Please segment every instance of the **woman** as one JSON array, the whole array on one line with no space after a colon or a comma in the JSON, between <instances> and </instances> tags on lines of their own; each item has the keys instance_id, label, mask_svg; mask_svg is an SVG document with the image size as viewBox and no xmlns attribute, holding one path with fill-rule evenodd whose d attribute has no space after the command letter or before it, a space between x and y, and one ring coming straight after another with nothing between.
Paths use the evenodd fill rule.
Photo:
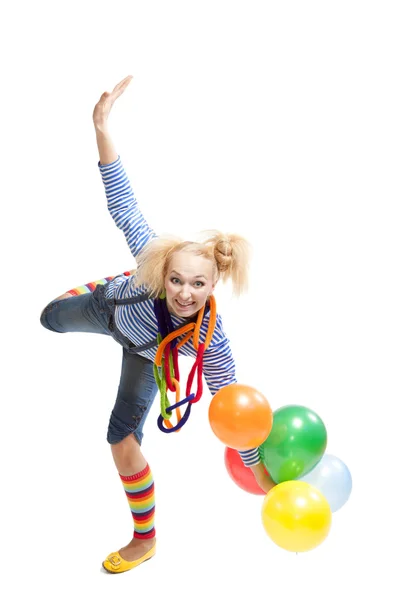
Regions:
<instances>
[{"instance_id":1,"label":"woman","mask_svg":"<svg viewBox=\"0 0 400 600\"><path fill-rule=\"evenodd\" d=\"M103 564L107 571L114 573L131 570L155 554L155 536L154 519L155 509L153 477L149 466L141 451L143 425L158 390L153 370L153 362L161 339L182 327L192 327L193 335L179 349L179 353L198 359L200 346L204 352L202 360L203 372L211 393L236 381L234 360L219 315L213 315L214 302L212 293L218 280L232 279L234 293L239 294L246 287L248 262L248 246L244 238L216 233L201 243L158 238L143 217L134 197L120 158L114 148L107 126L108 116L115 101L125 90L133 77L128 76L115 87L112 93L104 93L95 107L93 117L99 154L99 168L105 187L109 210L117 226L123 231L133 256L137 259L138 269L136 273L130 272L71 290L52 301L42 312L41 322L48 330L60 332L82 331L110 335L123 346L122 372L116 402L110 418L107 439L110 444L114 461L126 493L134 521L134 535L130 543L107 557ZM267 493L275 484L266 474L256 450L241 453L244 463L252 469L261 488ZM176 377L178 365L174 363ZM186 337L181 335L177 342Z\"/></svg>"}]
</instances>

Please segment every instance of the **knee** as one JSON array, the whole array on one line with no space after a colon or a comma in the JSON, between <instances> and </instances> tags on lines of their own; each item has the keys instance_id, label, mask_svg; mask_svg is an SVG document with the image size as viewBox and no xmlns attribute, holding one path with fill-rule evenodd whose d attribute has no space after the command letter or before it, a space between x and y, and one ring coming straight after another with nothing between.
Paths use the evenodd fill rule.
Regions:
<instances>
[{"instance_id":1,"label":"knee","mask_svg":"<svg viewBox=\"0 0 400 600\"><path fill-rule=\"evenodd\" d=\"M130 453L134 450L140 451L140 445L138 441L135 437L133 433L132 433L121 439L115 442L108 440L110 444L113 453L122 455L126 452Z\"/></svg>"},{"instance_id":2,"label":"knee","mask_svg":"<svg viewBox=\"0 0 400 600\"><path fill-rule=\"evenodd\" d=\"M120 473L127 473L129 474L137 472L140 468L143 461L140 445L132 433L130 434L123 439L115 443L111 443L111 449L114 461Z\"/></svg>"},{"instance_id":3,"label":"knee","mask_svg":"<svg viewBox=\"0 0 400 600\"><path fill-rule=\"evenodd\" d=\"M50 309L52 302L45 307L41 313L40 318L40 322L42 326L51 331L55 331L50 325L48 321L48 315L50 311Z\"/></svg>"},{"instance_id":4,"label":"knee","mask_svg":"<svg viewBox=\"0 0 400 600\"><path fill-rule=\"evenodd\" d=\"M116 419L112 416L109 423L107 434L107 442L111 445L113 453L116 452L123 454L127 448L130 453L134 449L140 449L141 443L142 443L143 433L132 426L125 425L121 428L120 423L116 424Z\"/></svg>"},{"instance_id":5,"label":"knee","mask_svg":"<svg viewBox=\"0 0 400 600\"><path fill-rule=\"evenodd\" d=\"M64 300L74 295L68 292L67 292L51 301L43 310L40 316L40 322L42 326L51 331L62 333L60 330L55 328L57 324L54 318L54 313L59 305L59 301Z\"/></svg>"},{"instance_id":6,"label":"knee","mask_svg":"<svg viewBox=\"0 0 400 600\"><path fill-rule=\"evenodd\" d=\"M50 302L43 310L40 317L40 321L43 327L53 332L60 333L64 333L63 327L59 324L59 313L58 308L59 304L59 300L55 299Z\"/></svg>"},{"instance_id":7,"label":"knee","mask_svg":"<svg viewBox=\"0 0 400 600\"><path fill-rule=\"evenodd\" d=\"M112 446L122 444L121 449L127 445L131 448L131 443L135 443L139 447L143 439L142 422L146 407L134 404L132 406L120 401L121 402L117 402L110 416L107 434L107 440Z\"/></svg>"}]
</instances>

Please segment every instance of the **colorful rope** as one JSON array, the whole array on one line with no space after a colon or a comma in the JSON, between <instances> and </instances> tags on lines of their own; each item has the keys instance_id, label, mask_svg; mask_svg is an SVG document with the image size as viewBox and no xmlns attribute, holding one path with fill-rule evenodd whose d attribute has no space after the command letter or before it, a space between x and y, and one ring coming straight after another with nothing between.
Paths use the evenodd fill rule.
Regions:
<instances>
[{"instance_id":1,"label":"colorful rope","mask_svg":"<svg viewBox=\"0 0 400 600\"><path fill-rule=\"evenodd\" d=\"M205 341L200 344L200 332L206 309L205 305L199 312L196 322L189 323L174 331L172 320L166 302L164 295L154 301L154 308L158 324L159 331L158 340L159 344L154 362L154 376L160 392L160 415L158 419L158 427L164 432L169 433L175 431L179 431L189 418L192 404L200 400L203 390L202 378L203 372L203 356L211 341L216 323L216 307L215 298L211 295L208 308L210 312L208 328ZM180 401L180 386L178 360L178 349L188 342L193 335L193 346L197 351L196 359L189 374L186 387L186 397ZM177 416L177 423L174 427L170 420L172 410L176 410ZM168 391L175 392L175 404L171 406L168 397ZM197 373L197 393L191 393L192 386ZM186 409L182 418L179 408L187 403ZM179 342L176 338L184 336Z\"/></svg>"}]
</instances>

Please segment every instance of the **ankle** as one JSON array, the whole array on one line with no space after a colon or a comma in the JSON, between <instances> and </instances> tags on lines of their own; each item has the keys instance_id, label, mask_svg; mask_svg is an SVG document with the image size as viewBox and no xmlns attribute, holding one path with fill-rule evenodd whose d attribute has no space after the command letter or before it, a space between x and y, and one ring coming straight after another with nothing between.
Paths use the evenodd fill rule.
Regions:
<instances>
[{"instance_id":1,"label":"ankle","mask_svg":"<svg viewBox=\"0 0 400 600\"><path fill-rule=\"evenodd\" d=\"M139 547L147 550L148 549L155 545L156 541L156 537L142 539L140 538L133 537L131 541L127 546L128 548L135 547Z\"/></svg>"},{"instance_id":2,"label":"ankle","mask_svg":"<svg viewBox=\"0 0 400 600\"><path fill-rule=\"evenodd\" d=\"M137 543L150 543L156 540L156 536L145 538L135 537L135 534L132 539L132 541L134 541Z\"/></svg>"}]
</instances>

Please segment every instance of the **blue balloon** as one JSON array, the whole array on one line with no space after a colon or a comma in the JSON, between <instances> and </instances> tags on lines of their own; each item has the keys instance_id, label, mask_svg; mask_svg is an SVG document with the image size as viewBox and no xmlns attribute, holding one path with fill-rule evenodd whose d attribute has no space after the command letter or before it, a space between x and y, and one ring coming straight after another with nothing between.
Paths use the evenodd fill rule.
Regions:
<instances>
[{"instance_id":1,"label":"blue balloon","mask_svg":"<svg viewBox=\"0 0 400 600\"><path fill-rule=\"evenodd\" d=\"M317 464L309 473L297 479L308 483L318 489L326 498L330 506L332 513L337 511L346 503L350 496L352 489L352 478L348 467L338 458L332 455L325 454Z\"/></svg>"}]
</instances>

